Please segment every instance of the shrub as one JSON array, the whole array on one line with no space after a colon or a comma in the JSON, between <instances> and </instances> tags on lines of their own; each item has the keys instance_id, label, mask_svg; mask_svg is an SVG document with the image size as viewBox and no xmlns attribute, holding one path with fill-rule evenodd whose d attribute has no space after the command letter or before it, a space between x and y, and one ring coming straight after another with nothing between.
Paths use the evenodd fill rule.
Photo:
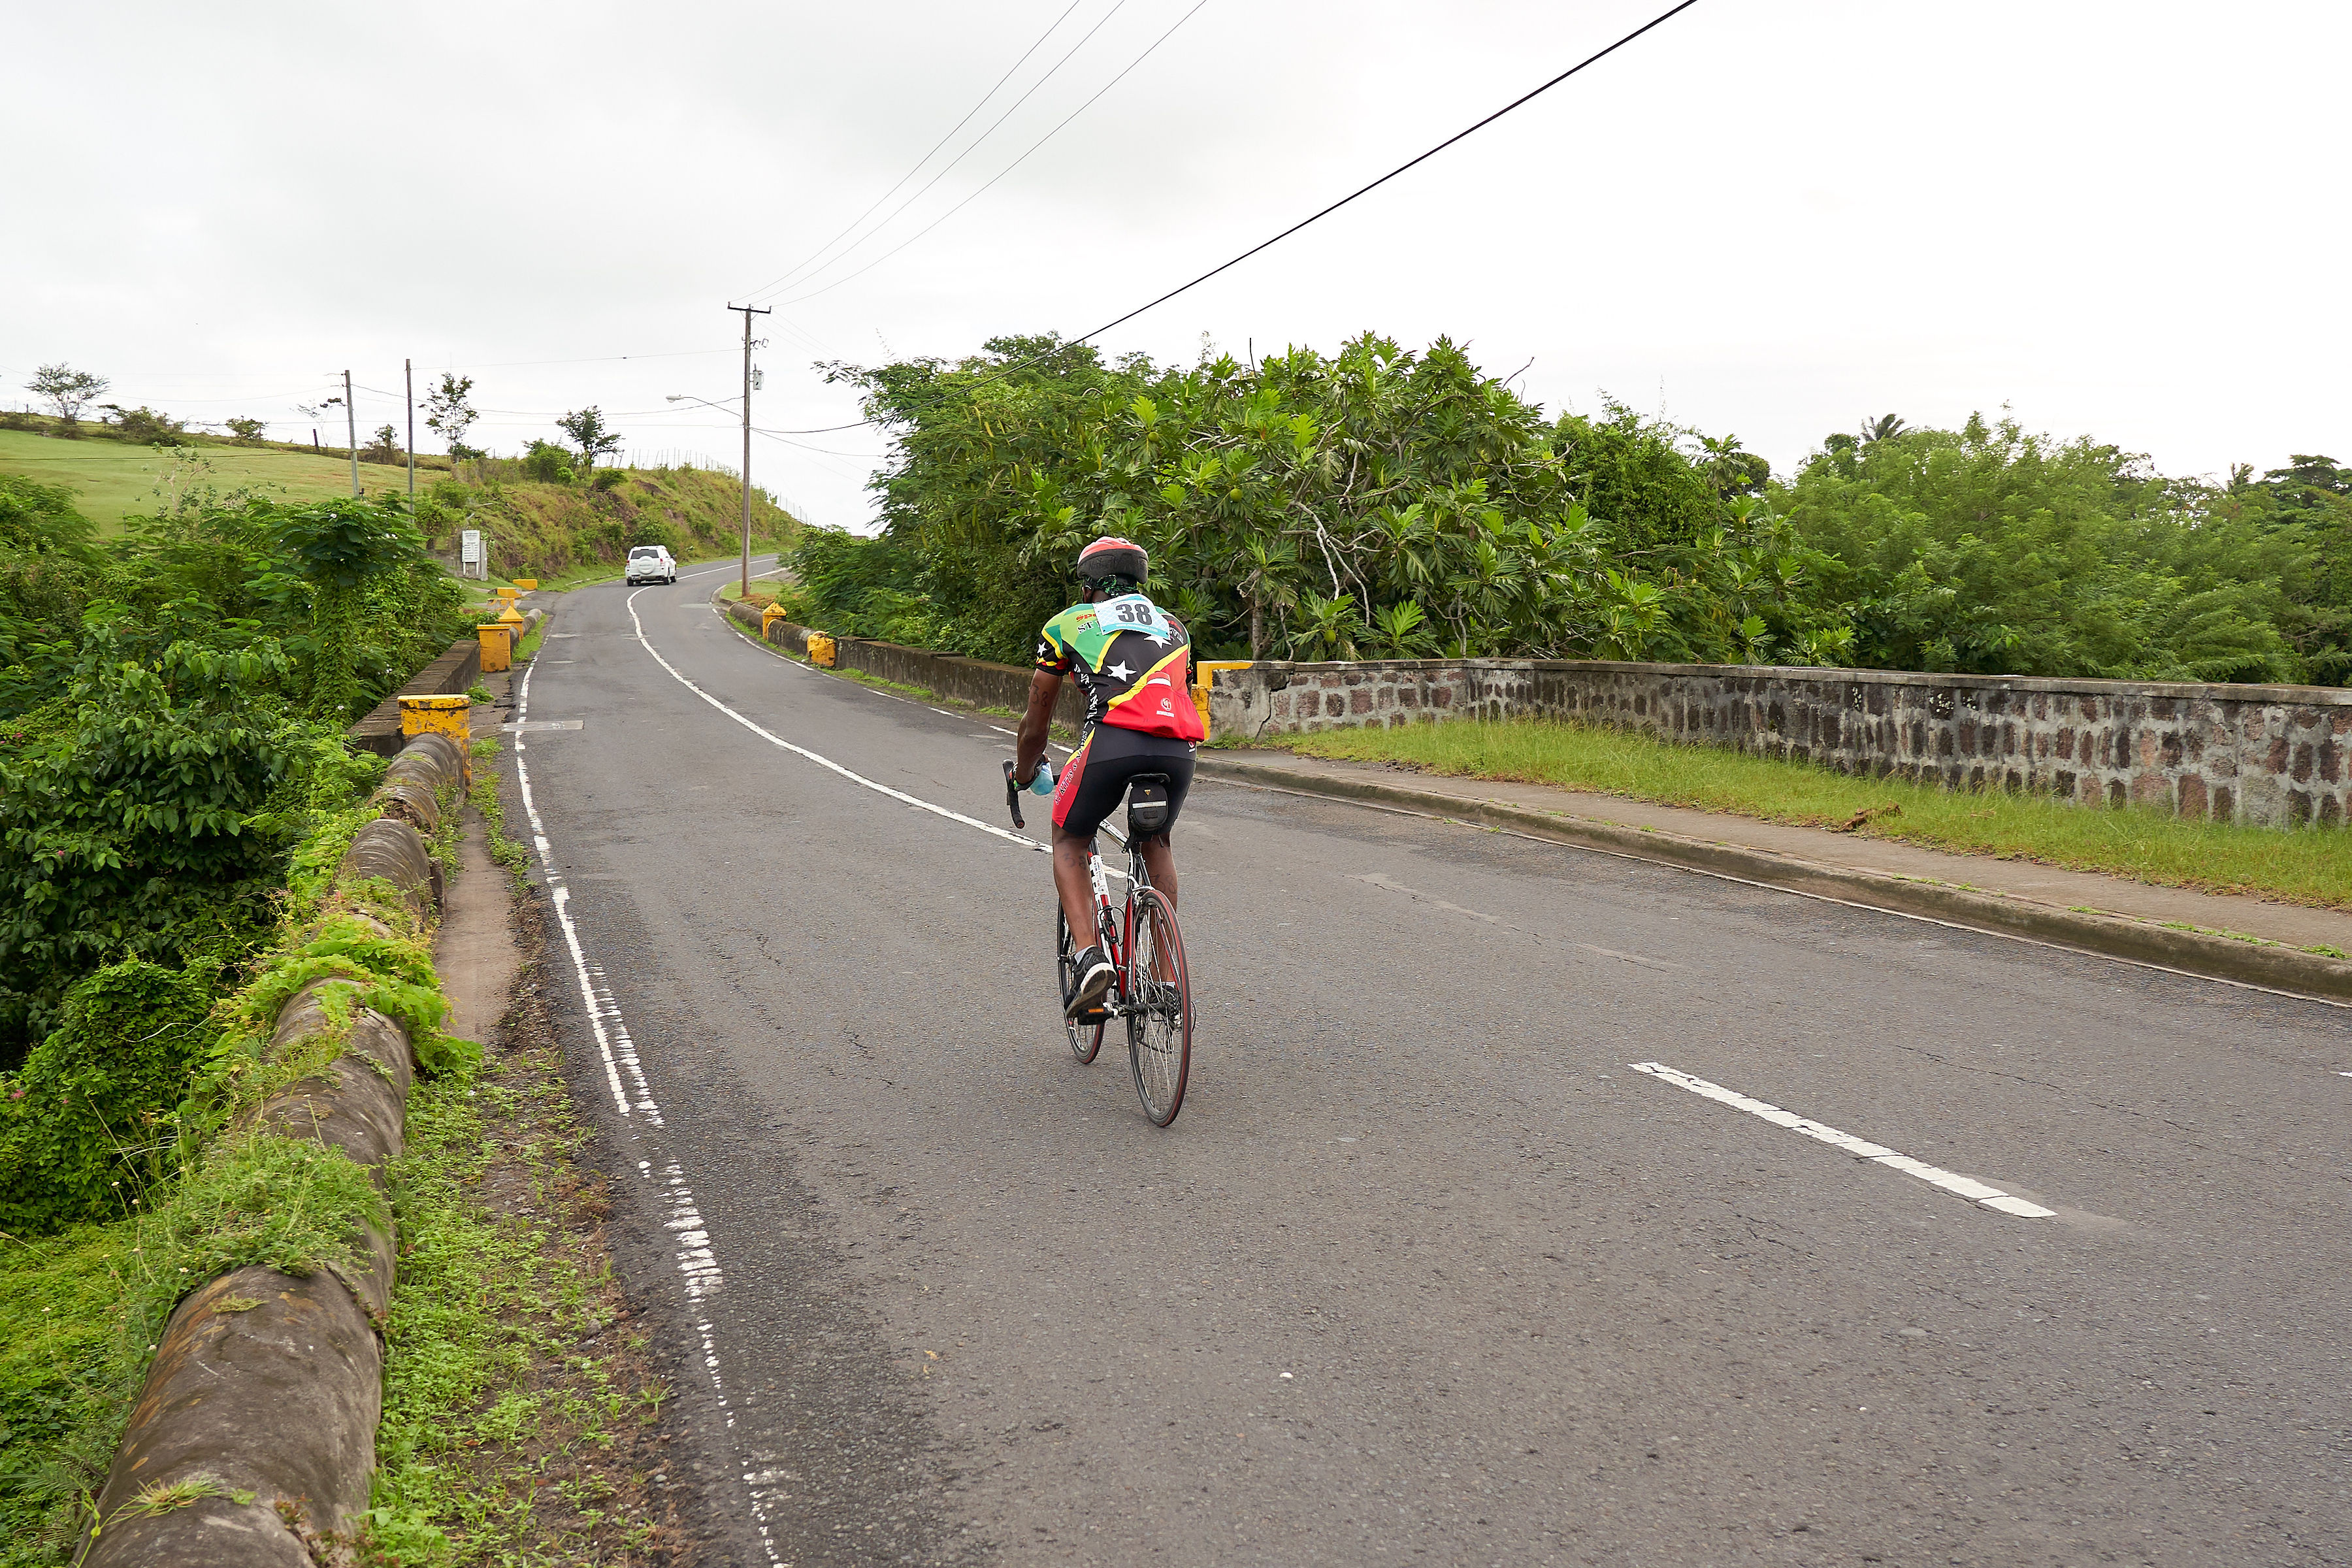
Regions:
<instances>
[{"instance_id":1,"label":"shrub","mask_svg":"<svg viewBox=\"0 0 2352 1568\"><path fill-rule=\"evenodd\" d=\"M521 461L526 477L534 481L551 483L570 483L573 478L572 454L563 447L535 437L530 442Z\"/></svg>"},{"instance_id":2,"label":"shrub","mask_svg":"<svg viewBox=\"0 0 2352 1568\"><path fill-rule=\"evenodd\" d=\"M266 429L266 421L252 416L233 416L225 421L225 426L236 439L245 442L258 441Z\"/></svg>"},{"instance_id":3,"label":"shrub","mask_svg":"<svg viewBox=\"0 0 2352 1568\"><path fill-rule=\"evenodd\" d=\"M212 973L204 970L174 971L136 958L102 968L74 984L65 996L60 1026L31 1055L21 1072L0 1079L0 1229L20 1236L50 1232L70 1224L121 1217L158 1173L164 1121L211 1042Z\"/></svg>"},{"instance_id":4,"label":"shrub","mask_svg":"<svg viewBox=\"0 0 2352 1568\"><path fill-rule=\"evenodd\" d=\"M110 426L119 439L133 444L173 446L191 445L183 422L144 406L125 410L117 405L108 405L114 416Z\"/></svg>"}]
</instances>

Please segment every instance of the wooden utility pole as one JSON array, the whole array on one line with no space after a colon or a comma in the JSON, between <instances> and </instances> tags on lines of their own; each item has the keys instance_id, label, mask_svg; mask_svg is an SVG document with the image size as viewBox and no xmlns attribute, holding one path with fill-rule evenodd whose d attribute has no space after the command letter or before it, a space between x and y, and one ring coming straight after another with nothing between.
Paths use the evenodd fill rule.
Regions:
<instances>
[{"instance_id":1,"label":"wooden utility pole","mask_svg":"<svg viewBox=\"0 0 2352 1568\"><path fill-rule=\"evenodd\" d=\"M407 408L407 450L408 496L412 518L415 514L415 422L413 359L404 359Z\"/></svg>"},{"instance_id":2,"label":"wooden utility pole","mask_svg":"<svg viewBox=\"0 0 2352 1568\"><path fill-rule=\"evenodd\" d=\"M755 345L751 337L752 315L771 313L766 308L728 306L730 310L744 314L743 333L742 435L742 515L740 595L749 595L751 525L751 408L752 377L751 353Z\"/></svg>"},{"instance_id":3,"label":"wooden utility pole","mask_svg":"<svg viewBox=\"0 0 2352 1568\"><path fill-rule=\"evenodd\" d=\"M362 495L357 458L355 409L352 401L352 388L351 374L348 369L343 374L344 403L346 409L352 497L357 500Z\"/></svg>"}]
</instances>

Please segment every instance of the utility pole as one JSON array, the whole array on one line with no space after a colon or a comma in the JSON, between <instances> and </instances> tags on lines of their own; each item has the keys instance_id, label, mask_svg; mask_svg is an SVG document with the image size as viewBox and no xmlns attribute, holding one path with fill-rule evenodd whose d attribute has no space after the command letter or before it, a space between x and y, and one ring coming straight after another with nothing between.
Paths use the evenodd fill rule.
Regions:
<instances>
[{"instance_id":1,"label":"utility pole","mask_svg":"<svg viewBox=\"0 0 2352 1568\"><path fill-rule=\"evenodd\" d=\"M413 359L404 359L407 408L407 448L408 496L412 519L415 515L415 416Z\"/></svg>"},{"instance_id":2,"label":"utility pole","mask_svg":"<svg viewBox=\"0 0 2352 1568\"><path fill-rule=\"evenodd\" d=\"M730 310L743 313L743 376L742 397L743 430L742 480L741 595L749 595L751 525L751 407L752 376L751 354L754 344L751 335L752 315L772 313L766 308L728 306Z\"/></svg>"},{"instance_id":3,"label":"utility pole","mask_svg":"<svg viewBox=\"0 0 2352 1568\"><path fill-rule=\"evenodd\" d=\"M355 409L352 403L352 389L351 374L348 369L343 373L344 393L344 404L347 411L352 491L354 500L360 499L362 495L357 458Z\"/></svg>"}]
</instances>

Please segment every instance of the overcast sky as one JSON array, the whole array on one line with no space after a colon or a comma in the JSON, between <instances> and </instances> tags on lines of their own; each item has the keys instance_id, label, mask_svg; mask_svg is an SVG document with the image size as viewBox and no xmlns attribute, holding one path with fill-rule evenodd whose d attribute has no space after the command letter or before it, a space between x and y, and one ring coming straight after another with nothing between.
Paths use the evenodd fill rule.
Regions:
<instances>
[{"instance_id":1,"label":"overcast sky","mask_svg":"<svg viewBox=\"0 0 2352 1568\"><path fill-rule=\"evenodd\" d=\"M1025 64L874 217L920 191L885 227L769 296L757 422L782 430L842 424L858 411L811 363L965 353L997 333L1088 330L1260 240L1486 113L1653 16L1666 0L1310 4L1265 0L924 0L879 5L10 5L0 216L0 378L13 405L35 364L61 359L112 378L115 399L205 421L250 413L289 438L345 366L360 382L362 429L397 418L403 357L475 376L478 444L513 451L565 409L599 404L642 461L683 452L735 461L731 416L664 399L734 395L739 322L724 307L791 273L913 166L1035 44ZM1704 0L1652 34L1332 218L1110 334L1106 348L1190 361L1202 345L1331 348L1366 328L1415 345L1449 333L1548 406L1593 410L1604 395L1709 433L1734 432L1784 472L1825 434L1887 411L1930 425L2010 405L2028 427L2098 436L2189 474L2315 450L2352 458L2343 113L2337 64L2352 55L2352 8L2341 5ZM864 524L877 437L855 430L754 445L754 475L819 522ZM998 182L897 254L876 259L1003 174Z\"/></svg>"}]
</instances>

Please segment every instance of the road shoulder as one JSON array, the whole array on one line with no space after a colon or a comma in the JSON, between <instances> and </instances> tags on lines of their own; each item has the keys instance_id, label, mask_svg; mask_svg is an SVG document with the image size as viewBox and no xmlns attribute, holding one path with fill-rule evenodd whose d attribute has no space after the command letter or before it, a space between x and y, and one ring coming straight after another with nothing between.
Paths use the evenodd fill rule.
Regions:
<instances>
[{"instance_id":1,"label":"road shoulder","mask_svg":"<svg viewBox=\"0 0 2352 1568\"><path fill-rule=\"evenodd\" d=\"M2162 887L2026 862L1954 855L1907 845L1531 784L1449 777L1390 767L1258 751L1203 751L1198 767L1202 776L1444 817L1837 900L2326 1000L2352 1001L2352 963L2308 949L2352 950L2352 914Z\"/></svg>"}]
</instances>

